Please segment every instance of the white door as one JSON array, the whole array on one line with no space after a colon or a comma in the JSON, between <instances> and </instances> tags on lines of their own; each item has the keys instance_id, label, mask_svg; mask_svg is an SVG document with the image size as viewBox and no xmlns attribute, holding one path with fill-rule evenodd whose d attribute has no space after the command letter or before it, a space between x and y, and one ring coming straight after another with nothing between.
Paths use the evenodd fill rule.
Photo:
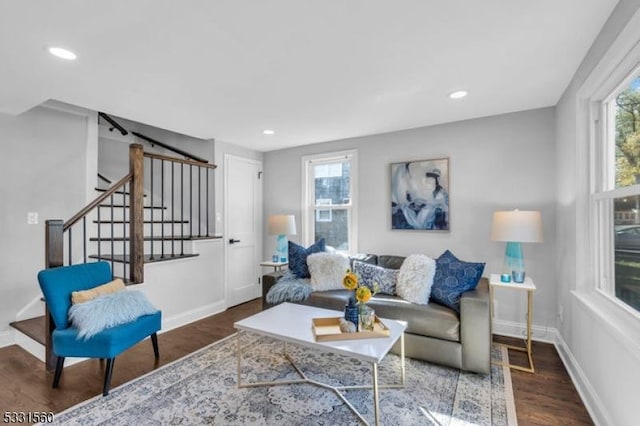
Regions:
<instances>
[{"instance_id":1,"label":"white door","mask_svg":"<svg viewBox=\"0 0 640 426\"><path fill-rule=\"evenodd\" d=\"M225 211L226 281L227 306L233 306L256 298L261 295L261 287L259 281L262 241L262 183L261 179L262 163L251 159L225 154L224 160L225 172L224 191Z\"/></svg>"}]
</instances>

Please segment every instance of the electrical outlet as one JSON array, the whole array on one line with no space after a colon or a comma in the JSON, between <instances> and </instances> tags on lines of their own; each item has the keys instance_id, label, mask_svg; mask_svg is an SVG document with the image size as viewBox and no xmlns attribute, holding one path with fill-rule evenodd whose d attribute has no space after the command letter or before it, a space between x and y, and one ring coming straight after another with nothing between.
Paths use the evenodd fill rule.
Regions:
<instances>
[{"instance_id":1,"label":"electrical outlet","mask_svg":"<svg viewBox=\"0 0 640 426\"><path fill-rule=\"evenodd\" d=\"M32 225L38 224L38 213L36 212L28 212L27 217L27 224Z\"/></svg>"}]
</instances>

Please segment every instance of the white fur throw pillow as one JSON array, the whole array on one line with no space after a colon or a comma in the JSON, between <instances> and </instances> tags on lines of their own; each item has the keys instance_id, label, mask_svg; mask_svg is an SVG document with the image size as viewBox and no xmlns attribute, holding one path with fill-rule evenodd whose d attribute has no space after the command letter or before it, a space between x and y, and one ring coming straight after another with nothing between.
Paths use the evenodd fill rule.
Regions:
<instances>
[{"instance_id":1,"label":"white fur throw pillow","mask_svg":"<svg viewBox=\"0 0 640 426\"><path fill-rule=\"evenodd\" d=\"M314 291L319 291L344 289L342 282L345 275L350 266L348 257L340 253L334 252L322 252L309 255L307 259L308 266L311 277L311 286Z\"/></svg>"},{"instance_id":2,"label":"white fur throw pillow","mask_svg":"<svg viewBox=\"0 0 640 426\"><path fill-rule=\"evenodd\" d=\"M399 271L396 292L402 299L419 304L427 304L429 300L432 286L436 269L436 264L435 260L420 254L415 254L407 257L404 261Z\"/></svg>"}]
</instances>

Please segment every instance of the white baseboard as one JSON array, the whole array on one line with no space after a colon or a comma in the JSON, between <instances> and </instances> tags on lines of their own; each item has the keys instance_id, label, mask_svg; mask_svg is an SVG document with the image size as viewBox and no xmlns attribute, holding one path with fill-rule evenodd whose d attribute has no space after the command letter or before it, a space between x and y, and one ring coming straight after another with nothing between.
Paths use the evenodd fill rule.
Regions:
<instances>
[{"instance_id":1,"label":"white baseboard","mask_svg":"<svg viewBox=\"0 0 640 426\"><path fill-rule=\"evenodd\" d=\"M570 350L560 333L556 334L556 349L578 392L584 404L592 419L596 425L611 425L613 423L607 409L598 396L597 393L589 381L587 377Z\"/></svg>"},{"instance_id":2,"label":"white baseboard","mask_svg":"<svg viewBox=\"0 0 640 426\"><path fill-rule=\"evenodd\" d=\"M0 332L0 348L3 347L9 346L15 344L14 331L10 329L2 332Z\"/></svg>"},{"instance_id":3,"label":"white baseboard","mask_svg":"<svg viewBox=\"0 0 640 426\"><path fill-rule=\"evenodd\" d=\"M223 300L222 301L207 305L182 313L165 318L163 318L162 325L162 330L158 333L163 333L201 319L221 312L226 310L226 304Z\"/></svg>"},{"instance_id":4,"label":"white baseboard","mask_svg":"<svg viewBox=\"0 0 640 426\"><path fill-rule=\"evenodd\" d=\"M526 324L522 323L500 320L493 320L492 325L492 332L495 334L526 339ZM532 340L554 344L556 343L557 329L550 327L546 327L534 325L532 327Z\"/></svg>"}]
</instances>

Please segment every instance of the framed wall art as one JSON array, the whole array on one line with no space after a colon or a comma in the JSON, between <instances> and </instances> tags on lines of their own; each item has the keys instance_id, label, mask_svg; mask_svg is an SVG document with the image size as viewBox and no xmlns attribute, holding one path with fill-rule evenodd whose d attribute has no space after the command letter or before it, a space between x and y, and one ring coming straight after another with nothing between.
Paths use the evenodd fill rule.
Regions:
<instances>
[{"instance_id":1,"label":"framed wall art","mask_svg":"<svg viewBox=\"0 0 640 426\"><path fill-rule=\"evenodd\" d=\"M391 213L392 229L425 230L436 230L445 231L450 229L449 219L450 215L449 202L449 158L412 161L391 164Z\"/></svg>"}]
</instances>

